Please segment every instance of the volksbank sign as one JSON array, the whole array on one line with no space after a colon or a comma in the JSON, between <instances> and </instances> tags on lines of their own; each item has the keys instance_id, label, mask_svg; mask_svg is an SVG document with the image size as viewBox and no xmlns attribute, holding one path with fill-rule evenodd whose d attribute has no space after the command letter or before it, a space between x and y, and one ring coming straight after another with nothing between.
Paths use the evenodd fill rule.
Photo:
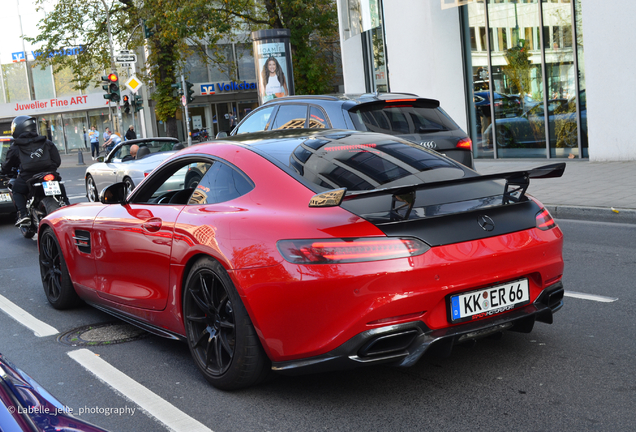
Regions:
<instances>
[{"instance_id":1,"label":"volksbank sign","mask_svg":"<svg viewBox=\"0 0 636 432\"><path fill-rule=\"evenodd\" d=\"M227 93L241 91L257 91L257 84L254 82L235 82L233 81L229 83L208 83L200 85L200 91L201 95L212 95L223 92Z\"/></svg>"},{"instance_id":2,"label":"volksbank sign","mask_svg":"<svg viewBox=\"0 0 636 432\"><path fill-rule=\"evenodd\" d=\"M62 48L58 50L49 51L48 53L44 53L49 58L56 56L72 56L80 54L84 51L84 46L80 45L78 47L66 48ZM26 56L24 51L12 53L12 62L23 62L27 60ZM29 51L33 59L43 54L42 51Z\"/></svg>"}]
</instances>

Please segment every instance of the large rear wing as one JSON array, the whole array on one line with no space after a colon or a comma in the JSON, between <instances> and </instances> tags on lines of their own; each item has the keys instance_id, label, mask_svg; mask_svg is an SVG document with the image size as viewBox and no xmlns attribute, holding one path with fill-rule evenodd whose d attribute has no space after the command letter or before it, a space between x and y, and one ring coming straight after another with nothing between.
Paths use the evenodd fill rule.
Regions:
<instances>
[{"instance_id":1,"label":"large rear wing","mask_svg":"<svg viewBox=\"0 0 636 432\"><path fill-rule=\"evenodd\" d=\"M562 177L567 163L556 163L527 170L475 176L442 181L370 190L348 192L346 188L331 190L312 196L308 207L329 207L338 206L347 201L371 197L392 195L391 213L397 214L402 213L401 218L408 218L415 201L416 191L456 185L475 183L493 180L504 180L503 204L518 202L525 200L525 195L531 179L552 178Z\"/></svg>"}]
</instances>

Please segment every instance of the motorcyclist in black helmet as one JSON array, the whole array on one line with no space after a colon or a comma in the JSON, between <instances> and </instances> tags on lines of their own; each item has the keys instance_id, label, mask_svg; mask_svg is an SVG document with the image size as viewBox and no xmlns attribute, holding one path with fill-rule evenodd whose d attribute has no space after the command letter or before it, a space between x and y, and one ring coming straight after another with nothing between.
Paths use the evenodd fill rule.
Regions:
<instances>
[{"instance_id":1,"label":"motorcyclist in black helmet","mask_svg":"<svg viewBox=\"0 0 636 432\"><path fill-rule=\"evenodd\" d=\"M27 181L36 174L47 171L56 171L61 163L60 155L55 145L44 136L39 136L37 130L37 123L35 119L29 116L18 116L12 122L11 129L14 142L8 150L6 159L2 167L2 174L11 174L13 168L19 168L19 173L12 188L13 198L18 212L16 226L30 224L30 218L26 210L26 197L29 191Z\"/></svg>"}]
</instances>

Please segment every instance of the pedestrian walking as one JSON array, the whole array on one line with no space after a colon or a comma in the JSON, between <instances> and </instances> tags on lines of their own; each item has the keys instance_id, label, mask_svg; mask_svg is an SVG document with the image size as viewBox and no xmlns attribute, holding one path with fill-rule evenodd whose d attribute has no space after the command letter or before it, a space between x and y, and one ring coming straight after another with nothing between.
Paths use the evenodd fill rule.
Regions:
<instances>
[{"instance_id":1,"label":"pedestrian walking","mask_svg":"<svg viewBox=\"0 0 636 432\"><path fill-rule=\"evenodd\" d=\"M125 140L132 140L137 139L136 133L134 130L134 126L132 125L130 125L125 135Z\"/></svg>"},{"instance_id":2,"label":"pedestrian walking","mask_svg":"<svg viewBox=\"0 0 636 432\"><path fill-rule=\"evenodd\" d=\"M92 160L96 160L96 159L99 155L99 133L96 129L96 125L92 125L90 129L89 133L88 133L91 146L91 152Z\"/></svg>"}]
</instances>

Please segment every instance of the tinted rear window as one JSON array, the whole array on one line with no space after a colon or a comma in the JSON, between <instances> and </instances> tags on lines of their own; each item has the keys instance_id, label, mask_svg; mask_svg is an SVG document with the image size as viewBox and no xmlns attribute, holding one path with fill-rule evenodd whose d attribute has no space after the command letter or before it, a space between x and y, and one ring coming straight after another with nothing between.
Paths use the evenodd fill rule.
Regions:
<instances>
[{"instance_id":1,"label":"tinted rear window","mask_svg":"<svg viewBox=\"0 0 636 432\"><path fill-rule=\"evenodd\" d=\"M306 181L325 189L333 189L345 187L349 190L369 190L387 187L416 184L460 178L466 174L460 165L445 157L411 142L383 135L335 132L331 135L320 138L262 143L255 146L270 157L289 167Z\"/></svg>"},{"instance_id":2,"label":"tinted rear window","mask_svg":"<svg viewBox=\"0 0 636 432\"><path fill-rule=\"evenodd\" d=\"M455 123L444 114L439 108L432 107L427 103L415 102L376 103L359 105L349 111L350 116L357 130L370 131L395 135L425 133L435 131L457 130Z\"/></svg>"}]
</instances>

